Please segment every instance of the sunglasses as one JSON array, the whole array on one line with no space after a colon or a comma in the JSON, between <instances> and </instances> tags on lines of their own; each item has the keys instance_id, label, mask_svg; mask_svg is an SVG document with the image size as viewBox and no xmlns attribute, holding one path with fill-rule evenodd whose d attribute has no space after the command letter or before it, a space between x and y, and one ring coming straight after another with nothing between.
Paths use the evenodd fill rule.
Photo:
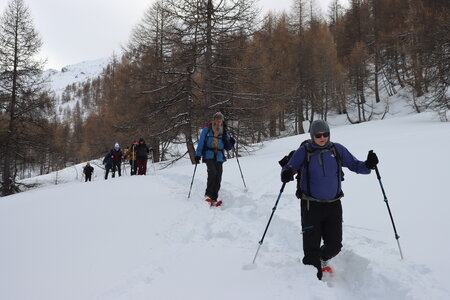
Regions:
<instances>
[{"instance_id":1,"label":"sunglasses","mask_svg":"<svg viewBox=\"0 0 450 300\"><path fill-rule=\"evenodd\" d=\"M328 132L324 132L326 133L320 133L314 134L314 137L317 138L325 137L329 137L330 133Z\"/></svg>"}]
</instances>

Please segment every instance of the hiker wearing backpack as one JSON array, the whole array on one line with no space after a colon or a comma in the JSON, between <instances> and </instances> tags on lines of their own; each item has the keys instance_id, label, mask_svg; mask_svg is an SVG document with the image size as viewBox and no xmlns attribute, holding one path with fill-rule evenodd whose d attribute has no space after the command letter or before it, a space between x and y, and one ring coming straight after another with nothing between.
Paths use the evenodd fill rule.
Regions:
<instances>
[{"instance_id":1,"label":"hiker wearing backpack","mask_svg":"<svg viewBox=\"0 0 450 300\"><path fill-rule=\"evenodd\" d=\"M111 151L109 151L105 156L103 160L103 164L105 167L105 180L109 179L108 178L109 171L112 169L113 164L113 160L111 156Z\"/></svg>"},{"instance_id":2,"label":"hiker wearing backpack","mask_svg":"<svg viewBox=\"0 0 450 300\"><path fill-rule=\"evenodd\" d=\"M86 166L83 167L83 172L85 176L85 182L90 181L91 181L91 177L93 172L94 172L94 168L91 166L89 162L87 162Z\"/></svg>"},{"instance_id":3,"label":"hiker wearing backpack","mask_svg":"<svg viewBox=\"0 0 450 300\"><path fill-rule=\"evenodd\" d=\"M218 112L213 115L213 121L204 127L202 130L195 155L195 161L197 165L200 161L201 156L202 157L207 166L207 187L205 193L205 201L209 202L211 206L217 206L221 204L221 201L217 201L221 183L223 168L223 162L227 161L224 151L232 150L235 140L229 136L223 114Z\"/></svg>"},{"instance_id":4,"label":"hiker wearing backpack","mask_svg":"<svg viewBox=\"0 0 450 300\"><path fill-rule=\"evenodd\" d=\"M139 141L138 145L136 147L136 155L137 169L138 175L146 175L147 165L148 155L150 151L153 151L153 149L149 149L145 142L143 138L140 138Z\"/></svg>"},{"instance_id":5,"label":"hiker wearing backpack","mask_svg":"<svg viewBox=\"0 0 450 300\"><path fill-rule=\"evenodd\" d=\"M136 155L137 149L137 142L134 140L131 145L127 150L124 155L125 159L128 159L131 167L131 171L130 172L131 176L136 175L137 173Z\"/></svg>"},{"instance_id":6,"label":"hiker wearing backpack","mask_svg":"<svg viewBox=\"0 0 450 300\"><path fill-rule=\"evenodd\" d=\"M283 167L281 173L281 182L286 183L293 180L296 172L298 182L296 196L301 200L301 218L303 238L303 246L304 256L302 262L306 265L311 265L317 268L317 278L322 280L323 272L332 272L332 269L328 266L327 261L337 255L342 247L342 208L340 200L344 195L340 186L344 176L341 168L345 167L358 174L369 174L379 161L375 153L369 153L366 161L358 161L343 145L330 142L330 128L325 120L316 120L311 124L310 131L311 140L303 142L301 146L279 162ZM322 239L324 244L321 246Z\"/></svg>"},{"instance_id":7,"label":"hiker wearing backpack","mask_svg":"<svg viewBox=\"0 0 450 300\"><path fill-rule=\"evenodd\" d=\"M113 149L110 152L110 156L112 159L112 178L116 177L115 176L116 168L118 171L119 178L121 175L121 162L123 158L123 154L119 144L120 143L116 142Z\"/></svg>"}]
</instances>

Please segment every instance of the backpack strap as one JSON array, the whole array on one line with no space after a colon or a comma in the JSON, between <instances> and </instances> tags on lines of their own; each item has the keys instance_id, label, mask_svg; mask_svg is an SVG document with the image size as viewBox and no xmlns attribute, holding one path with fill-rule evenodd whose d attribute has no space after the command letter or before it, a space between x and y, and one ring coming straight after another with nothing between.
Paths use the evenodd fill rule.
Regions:
<instances>
[{"instance_id":1,"label":"backpack strap","mask_svg":"<svg viewBox=\"0 0 450 300\"><path fill-rule=\"evenodd\" d=\"M212 133L213 135L212 124L213 123L208 123L208 124L203 127L203 128L208 127L208 132L204 141L204 145L203 150L204 148L207 152L208 150L213 152L215 157L217 156L217 152L220 151L222 154L224 158L225 156L224 149L221 149L211 148L207 146L207 142L209 134ZM224 131L222 134L222 140L225 132L225 128L224 126ZM225 147L225 144L224 145Z\"/></svg>"}]
</instances>

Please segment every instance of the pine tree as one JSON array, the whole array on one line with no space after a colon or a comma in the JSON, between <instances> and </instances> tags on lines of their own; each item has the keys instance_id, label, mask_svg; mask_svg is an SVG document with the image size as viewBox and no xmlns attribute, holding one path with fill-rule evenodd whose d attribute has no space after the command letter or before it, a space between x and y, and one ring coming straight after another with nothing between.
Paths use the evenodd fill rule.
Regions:
<instances>
[{"instance_id":1,"label":"pine tree","mask_svg":"<svg viewBox=\"0 0 450 300\"><path fill-rule=\"evenodd\" d=\"M2 191L2 195L8 195L18 191L15 181L16 174L14 172L18 157L26 157L24 151L34 143L40 143L36 139L37 130L46 124L41 117L49 107L49 98L43 95L41 73L43 62L39 61L34 58L41 48L42 43L37 31L35 30L29 9L22 0L11 0L0 20L0 92L6 101L5 109L0 112L5 116L7 124L6 132L2 134Z\"/></svg>"}]
</instances>

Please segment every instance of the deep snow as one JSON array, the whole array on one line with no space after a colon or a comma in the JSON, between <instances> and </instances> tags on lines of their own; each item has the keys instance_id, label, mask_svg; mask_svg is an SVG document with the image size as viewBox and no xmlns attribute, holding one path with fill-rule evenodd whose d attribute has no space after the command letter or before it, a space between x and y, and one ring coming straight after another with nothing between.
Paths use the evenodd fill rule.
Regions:
<instances>
[{"instance_id":1,"label":"deep snow","mask_svg":"<svg viewBox=\"0 0 450 300\"><path fill-rule=\"evenodd\" d=\"M265 143L262 148L251 155L239 159L248 188L246 193L235 158L225 163L220 198L225 202L221 208L210 208L202 200L206 182L206 166L199 165L195 176L191 198L187 197L194 167L185 160L168 169L154 171L150 164L147 176L125 176L105 181L101 169L96 168L94 182L80 182L80 165L57 173L60 185L54 185L56 174L29 179L49 184L41 188L0 199L0 299L68 300L75 299L311 299L450 299L448 271L450 264L447 254L450 244L448 230L450 226L448 185L450 124L436 121L433 114L425 113L348 126L337 126L331 121L331 139L344 145L362 161L372 148L380 158L379 168L396 224L405 259L401 261L387 209L375 174L357 175L345 169L343 208L344 212L344 250L330 262L336 274L328 283L316 280L314 268L299 263L302 254L300 228L299 202L295 197L295 183L289 183L282 195L254 267L251 263L281 186L277 161L291 150L295 149L306 136L293 136Z\"/></svg>"}]
</instances>

